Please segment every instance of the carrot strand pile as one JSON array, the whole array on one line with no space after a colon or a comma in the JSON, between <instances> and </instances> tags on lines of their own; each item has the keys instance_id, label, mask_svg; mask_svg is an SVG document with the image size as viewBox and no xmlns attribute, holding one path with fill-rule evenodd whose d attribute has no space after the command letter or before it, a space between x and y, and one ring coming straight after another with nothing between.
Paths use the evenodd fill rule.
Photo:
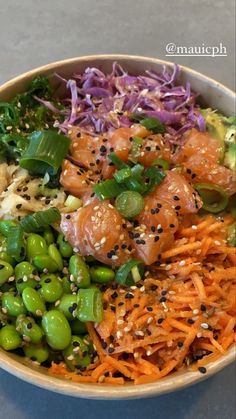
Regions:
<instances>
[{"instance_id":1,"label":"carrot strand pile","mask_svg":"<svg viewBox=\"0 0 236 419\"><path fill-rule=\"evenodd\" d=\"M49 370L50 375L62 376L72 381L123 385L127 380L139 385L158 380L178 369L189 367L196 370L224 355L235 340L235 325L236 303L235 292L236 266L235 249L228 246L225 240L226 226L233 222L229 215L222 220L209 216L200 219L196 216L191 220L183 222L176 234L175 247L162 253L159 262L151 266L144 280L129 288L115 287L108 286L103 295L104 303L104 319L98 326L87 322L87 329L97 355L91 364L85 371L69 372L64 363L52 365Z\"/></svg>"}]
</instances>

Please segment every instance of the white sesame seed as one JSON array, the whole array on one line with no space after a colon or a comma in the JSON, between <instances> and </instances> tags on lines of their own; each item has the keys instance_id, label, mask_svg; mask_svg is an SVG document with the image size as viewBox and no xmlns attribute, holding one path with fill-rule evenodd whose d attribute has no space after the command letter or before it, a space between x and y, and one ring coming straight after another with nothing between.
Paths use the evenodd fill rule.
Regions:
<instances>
[{"instance_id":1,"label":"white sesame seed","mask_svg":"<svg viewBox=\"0 0 236 419\"><path fill-rule=\"evenodd\" d=\"M184 266L186 262L185 260L182 260L179 262L179 266Z\"/></svg>"},{"instance_id":2,"label":"white sesame seed","mask_svg":"<svg viewBox=\"0 0 236 419\"><path fill-rule=\"evenodd\" d=\"M135 357L133 358L138 358L139 357L139 353L138 352L134 352L133 356Z\"/></svg>"},{"instance_id":3,"label":"white sesame seed","mask_svg":"<svg viewBox=\"0 0 236 419\"><path fill-rule=\"evenodd\" d=\"M42 311L38 309L37 309L35 313L36 313L37 316L42 316Z\"/></svg>"},{"instance_id":4,"label":"white sesame seed","mask_svg":"<svg viewBox=\"0 0 236 419\"><path fill-rule=\"evenodd\" d=\"M3 307L1 308L3 309L1 309L4 314L7 314L7 308Z\"/></svg>"},{"instance_id":5,"label":"white sesame seed","mask_svg":"<svg viewBox=\"0 0 236 419\"><path fill-rule=\"evenodd\" d=\"M118 258L118 256L116 255L112 255L111 259L113 260L117 260Z\"/></svg>"},{"instance_id":6,"label":"white sesame seed","mask_svg":"<svg viewBox=\"0 0 236 419\"><path fill-rule=\"evenodd\" d=\"M200 332L198 333L197 334L197 338L201 338L202 337L202 333Z\"/></svg>"},{"instance_id":7,"label":"white sesame seed","mask_svg":"<svg viewBox=\"0 0 236 419\"><path fill-rule=\"evenodd\" d=\"M61 304L59 303L62 301L58 300L55 302L55 307L56 307Z\"/></svg>"},{"instance_id":8,"label":"white sesame seed","mask_svg":"<svg viewBox=\"0 0 236 419\"><path fill-rule=\"evenodd\" d=\"M105 376L103 375L98 378L98 382L101 383L105 380Z\"/></svg>"},{"instance_id":9,"label":"white sesame seed","mask_svg":"<svg viewBox=\"0 0 236 419\"><path fill-rule=\"evenodd\" d=\"M148 356L152 355L152 351L151 350L147 350L146 353L147 357Z\"/></svg>"},{"instance_id":10,"label":"white sesame seed","mask_svg":"<svg viewBox=\"0 0 236 419\"><path fill-rule=\"evenodd\" d=\"M196 315L200 312L199 311L198 309L194 309L193 312L194 315Z\"/></svg>"},{"instance_id":11,"label":"white sesame seed","mask_svg":"<svg viewBox=\"0 0 236 419\"><path fill-rule=\"evenodd\" d=\"M72 354L68 356L67 359L67 360L71 361L74 360L74 355Z\"/></svg>"},{"instance_id":12,"label":"white sesame seed","mask_svg":"<svg viewBox=\"0 0 236 419\"><path fill-rule=\"evenodd\" d=\"M141 292L144 292L145 290L145 286L142 286L140 289Z\"/></svg>"},{"instance_id":13,"label":"white sesame seed","mask_svg":"<svg viewBox=\"0 0 236 419\"><path fill-rule=\"evenodd\" d=\"M209 327L210 326L206 323L201 323L201 327L204 329L208 329Z\"/></svg>"},{"instance_id":14,"label":"white sesame seed","mask_svg":"<svg viewBox=\"0 0 236 419\"><path fill-rule=\"evenodd\" d=\"M153 317L149 317L147 320L147 324L151 324L152 320L153 322Z\"/></svg>"},{"instance_id":15,"label":"white sesame seed","mask_svg":"<svg viewBox=\"0 0 236 419\"><path fill-rule=\"evenodd\" d=\"M144 336L144 332L140 330L136 330L138 331L135 331L135 335L140 336Z\"/></svg>"},{"instance_id":16,"label":"white sesame seed","mask_svg":"<svg viewBox=\"0 0 236 419\"><path fill-rule=\"evenodd\" d=\"M102 237L101 241L99 242L102 244L104 244L106 241L106 237Z\"/></svg>"},{"instance_id":17,"label":"white sesame seed","mask_svg":"<svg viewBox=\"0 0 236 419\"><path fill-rule=\"evenodd\" d=\"M215 239L214 244L219 246L220 245L222 244L217 240L216 241Z\"/></svg>"},{"instance_id":18,"label":"white sesame seed","mask_svg":"<svg viewBox=\"0 0 236 419\"><path fill-rule=\"evenodd\" d=\"M124 320L122 319L118 319L117 321L117 325L122 325L124 322Z\"/></svg>"},{"instance_id":19,"label":"white sesame seed","mask_svg":"<svg viewBox=\"0 0 236 419\"><path fill-rule=\"evenodd\" d=\"M12 282L16 279L15 278L14 276L10 276L8 279L8 282Z\"/></svg>"},{"instance_id":20,"label":"white sesame seed","mask_svg":"<svg viewBox=\"0 0 236 419\"><path fill-rule=\"evenodd\" d=\"M123 335L122 331L117 331L116 335L118 340L119 339L123 336Z\"/></svg>"},{"instance_id":21,"label":"white sesame seed","mask_svg":"<svg viewBox=\"0 0 236 419\"><path fill-rule=\"evenodd\" d=\"M199 318L199 316L195 315L197 316L192 317L193 322L194 321L197 321Z\"/></svg>"},{"instance_id":22,"label":"white sesame seed","mask_svg":"<svg viewBox=\"0 0 236 419\"><path fill-rule=\"evenodd\" d=\"M197 230L197 226L196 225L192 225L192 228L193 230Z\"/></svg>"}]
</instances>

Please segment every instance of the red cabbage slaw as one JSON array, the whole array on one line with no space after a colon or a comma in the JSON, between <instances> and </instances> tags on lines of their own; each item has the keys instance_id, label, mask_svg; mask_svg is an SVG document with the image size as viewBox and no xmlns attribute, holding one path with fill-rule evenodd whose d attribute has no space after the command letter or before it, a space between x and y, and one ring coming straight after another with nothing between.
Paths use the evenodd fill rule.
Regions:
<instances>
[{"instance_id":1,"label":"red cabbage slaw","mask_svg":"<svg viewBox=\"0 0 236 419\"><path fill-rule=\"evenodd\" d=\"M164 64L162 74L152 71L146 71L144 75L130 75L115 61L110 74L106 74L97 68L87 68L83 74L74 74L72 78L68 80L56 75L67 86L69 96L64 99L65 110L58 110L52 103L41 100L39 101L56 113L64 115L65 118L63 122L56 121L54 125L62 132L67 133L74 125L93 135L101 134L122 127L130 127L133 123L131 114L140 114L146 117L156 117L165 125L166 129L165 139L171 144L181 144L181 139L184 132L194 127L202 131L206 130L205 121L196 102L196 94L192 92L189 81L185 86L178 84L179 65L175 65L172 74Z\"/></svg>"}]
</instances>

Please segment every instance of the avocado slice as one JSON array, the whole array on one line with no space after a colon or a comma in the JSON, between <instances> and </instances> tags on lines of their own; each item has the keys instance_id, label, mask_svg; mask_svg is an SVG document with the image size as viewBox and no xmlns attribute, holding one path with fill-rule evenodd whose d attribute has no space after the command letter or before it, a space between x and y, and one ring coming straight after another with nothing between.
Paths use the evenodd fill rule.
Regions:
<instances>
[{"instance_id":1,"label":"avocado slice","mask_svg":"<svg viewBox=\"0 0 236 419\"><path fill-rule=\"evenodd\" d=\"M225 137L227 132L227 128L224 122L223 116L214 111L210 108L206 109L202 109L201 111L204 118L205 118L207 130L211 135L214 138L218 139L221 149L221 154L220 161L221 163L224 157L225 147Z\"/></svg>"},{"instance_id":2,"label":"avocado slice","mask_svg":"<svg viewBox=\"0 0 236 419\"><path fill-rule=\"evenodd\" d=\"M224 165L234 171L236 171L236 143L231 143L228 145L228 149L225 154L224 161Z\"/></svg>"}]
</instances>

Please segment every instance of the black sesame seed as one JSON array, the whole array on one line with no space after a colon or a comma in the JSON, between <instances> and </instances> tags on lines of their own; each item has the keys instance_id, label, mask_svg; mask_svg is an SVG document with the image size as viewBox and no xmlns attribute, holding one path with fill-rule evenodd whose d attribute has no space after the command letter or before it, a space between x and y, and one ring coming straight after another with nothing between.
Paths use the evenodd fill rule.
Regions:
<instances>
[{"instance_id":1,"label":"black sesame seed","mask_svg":"<svg viewBox=\"0 0 236 419\"><path fill-rule=\"evenodd\" d=\"M101 344L103 349L106 349L107 348L107 344L106 341L102 340L101 339Z\"/></svg>"},{"instance_id":2,"label":"black sesame seed","mask_svg":"<svg viewBox=\"0 0 236 419\"><path fill-rule=\"evenodd\" d=\"M129 357L129 353L125 352L122 354L122 358L125 360L127 360Z\"/></svg>"},{"instance_id":3,"label":"black sesame seed","mask_svg":"<svg viewBox=\"0 0 236 419\"><path fill-rule=\"evenodd\" d=\"M155 209L151 209L151 214L155 215L153 214L155 214Z\"/></svg>"},{"instance_id":4,"label":"black sesame seed","mask_svg":"<svg viewBox=\"0 0 236 419\"><path fill-rule=\"evenodd\" d=\"M154 232L155 232L155 226L151 226L151 231Z\"/></svg>"},{"instance_id":5,"label":"black sesame seed","mask_svg":"<svg viewBox=\"0 0 236 419\"><path fill-rule=\"evenodd\" d=\"M162 303L162 302L166 302L167 298L166 300L166 297L161 297L159 301Z\"/></svg>"},{"instance_id":6,"label":"black sesame seed","mask_svg":"<svg viewBox=\"0 0 236 419\"><path fill-rule=\"evenodd\" d=\"M28 330L32 329L33 325L31 322L29 323L28 323L26 327L27 327Z\"/></svg>"},{"instance_id":7,"label":"black sesame seed","mask_svg":"<svg viewBox=\"0 0 236 419\"><path fill-rule=\"evenodd\" d=\"M200 307L201 311L205 312L206 310L206 306L203 304L202 303Z\"/></svg>"},{"instance_id":8,"label":"black sesame seed","mask_svg":"<svg viewBox=\"0 0 236 419\"><path fill-rule=\"evenodd\" d=\"M205 374L207 371L205 367L200 367L198 368L199 372L202 372L200 373Z\"/></svg>"},{"instance_id":9,"label":"black sesame seed","mask_svg":"<svg viewBox=\"0 0 236 419\"><path fill-rule=\"evenodd\" d=\"M126 249L127 247L127 245L126 244L122 244L121 247L122 249Z\"/></svg>"},{"instance_id":10,"label":"black sesame seed","mask_svg":"<svg viewBox=\"0 0 236 419\"><path fill-rule=\"evenodd\" d=\"M158 324L161 324L164 320L164 318L159 318L157 321Z\"/></svg>"},{"instance_id":11,"label":"black sesame seed","mask_svg":"<svg viewBox=\"0 0 236 419\"><path fill-rule=\"evenodd\" d=\"M149 306L147 308L146 306L146 310L149 312L152 312L153 310L153 308Z\"/></svg>"},{"instance_id":12,"label":"black sesame seed","mask_svg":"<svg viewBox=\"0 0 236 419\"><path fill-rule=\"evenodd\" d=\"M179 341L177 344L177 345L179 348L183 347L184 343L183 345L183 342Z\"/></svg>"},{"instance_id":13,"label":"black sesame seed","mask_svg":"<svg viewBox=\"0 0 236 419\"><path fill-rule=\"evenodd\" d=\"M177 211L181 209L181 206L177 205L176 207L175 205L175 210Z\"/></svg>"},{"instance_id":14,"label":"black sesame seed","mask_svg":"<svg viewBox=\"0 0 236 419\"><path fill-rule=\"evenodd\" d=\"M114 299L118 297L118 293L115 291L112 295L111 293L111 298Z\"/></svg>"},{"instance_id":15,"label":"black sesame seed","mask_svg":"<svg viewBox=\"0 0 236 419\"><path fill-rule=\"evenodd\" d=\"M150 289L153 291L154 291L159 287L156 285L151 285Z\"/></svg>"},{"instance_id":16,"label":"black sesame seed","mask_svg":"<svg viewBox=\"0 0 236 419\"><path fill-rule=\"evenodd\" d=\"M81 133L79 132L76 134L77 138L80 138L81 137Z\"/></svg>"},{"instance_id":17,"label":"black sesame seed","mask_svg":"<svg viewBox=\"0 0 236 419\"><path fill-rule=\"evenodd\" d=\"M74 341L72 344L73 347L77 347L81 345L80 344L78 341Z\"/></svg>"},{"instance_id":18,"label":"black sesame seed","mask_svg":"<svg viewBox=\"0 0 236 419\"><path fill-rule=\"evenodd\" d=\"M174 200L179 201L180 199L176 194L173 198Z\"/></svg>"},{"instance_id":19,"label":"black sesame seed","mask_svg":"<svg viewBox=\"0 0 236 419\"><path fill-rule=\"evenodd\" d=\"M114 306L110 306L111 309L114 313L116 311L116 307Z\"/></svg>"},{"instance_id":20,"label":"black sesame seed","mask_svg":"<svg viewBox=\"0 0 236 419\"><path fill-rule=\"evenodd\" d=\"M16 209L20 209L22 206L22 204L17 204L16 207Z\"/></svg>"},{"instance_id":21,"label":"black sesame seed","mask_svg":"<svg viewBox=\"0 0 236 419\"><path fill-rule=\"evenodd\" d=\"M72 217L70 215L65 215L67 216L64 218L69 219Z\"/></svg>"},{"instance_id":22,"label":"black sesame seed","mask_svg":"<svg viewBox=\"0 0 236 419\"><path fill-rule=\"evenodd\" d=\"M174 224L170 224L169 226L170 228L174 228L176 226Z\"/></svg>"},{"instance_id":23,"label":"black sesame seed","mask_svg":"<svg viewBox=\"0 0 236 419\"><path fill-rule=\"evenodd\" d=\"M167 290L163 290L161 293L162 296L165 296L166 295L168 291Z\"/></svg>"},{"instance_id":24,"label":"black sesame seed","mask_svg":"<svg viewBox=\"0 0 236 419\"><path fill-rule=\"evenodd\" d=\"M120 302L119 301L118 306L123 306L124 304L124 302Z\"/></svg>"},{"instance_id":25,"label":"black sesame seed","mask_svg":"<svg viewBox=\"0 0 236 419\"><path fill-rule=\"evenodd\" d=\"M125 298L127 299L131 299L134 298L134 295L128 292L128 293L125 294Z\"/></svg>"},{"instance_id":26,"label":"black sesame seed","mask_svg":"<svg viewBox=\"0 0 236 419\"><path fill-rule=\"evenodd\" d=\"M195 323L193 319L190 318L186 321L190 324L194 324Z\"/></svg>"},{"instance_id":27,"label":"black sesame seed","mask_svg":"<svg viewBox=\"0 0 236 419\"><path fill-rule=\"evenodd\" d=\"M191 174L191 169L188 168L187 171L188 174Z\"/></svg>"},{"instance_id":28,"label":"black sesame seed","mask_svg":"<svg viewBox=\"0 0 236 419\"><path fill-rule=\"evenodd\" d=\"M140 306L137 302L135 305L134 303L134 308L139 308Z\"/></svg>"},{"instance_id":29,"label":"black sesame seed","mask_svg":"<svg viewBox=\"0 0 236 419\"><path fill-rule=\"evenodd\" d=\"M35 286L35 290L38 290L42 288L42 285L38 284Z\"/></svg>"},{"instance_id":30,"label":"black sesame seed","mask_svg":"<svg viewBox=\"0 0 236 419\"><path fill-rule=\"evenodd\" d=\"M110 335L109 338L112 343L114 340L114 336L112 335Z\"/></svg>"},{"instance_id":31,"label":"black sesame seed","mask_svg":"<svg viewBox=\"0 0 236 419\"><path fill-rule=\"evenodd\" d=\"M50 283L51 282L51 278L46 278L44 281L44 283Z\"/></svg>"},{"instance_id":32,"label":"black sesame seed","mask_svg":"<svg viewBox=\"0 0 236 419\"><path fill-rule=\"evenodd\" d=\"M107 149L106 148L103 144L100 148L100 150L103 154L104 151L105 153Z\"/></svg>"}]
</instances>

